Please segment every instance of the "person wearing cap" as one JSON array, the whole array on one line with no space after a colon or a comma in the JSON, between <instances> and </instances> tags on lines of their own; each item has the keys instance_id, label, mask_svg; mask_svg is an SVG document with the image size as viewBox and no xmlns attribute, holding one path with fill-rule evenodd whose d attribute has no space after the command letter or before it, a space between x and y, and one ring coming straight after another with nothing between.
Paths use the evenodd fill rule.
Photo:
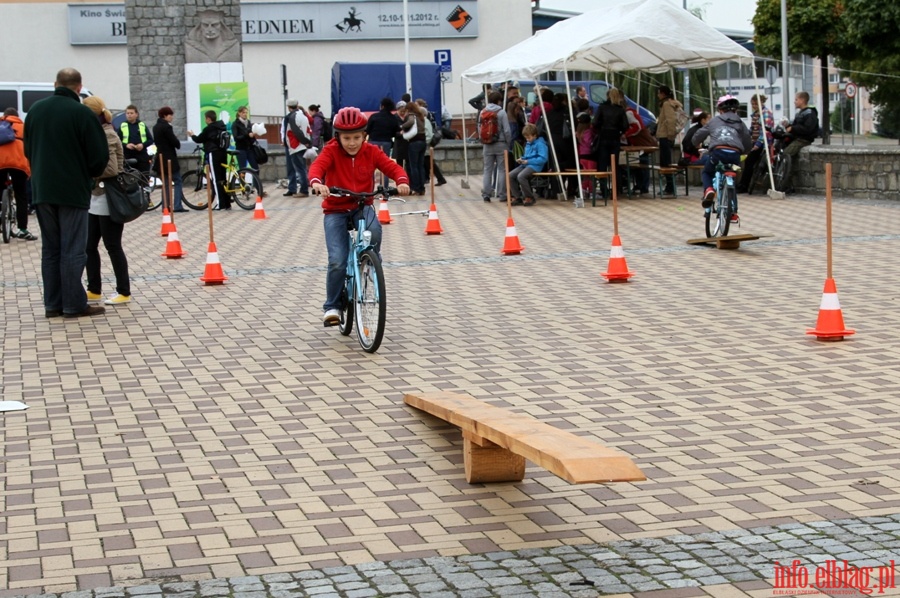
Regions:
<instances>
[{"instance_id":1,"label":"person wearing cap","mask_svg":"<svg viewBox=\"0 0 900 598\"><path fill-rule=\"evenodd\" d=\"M95 114L80 102L82 76L75 68L64 68L57 73L54 94L35 103L31 108L25 123L25 152L32 169L33 201L42 235L42 257L41 266L45 315L49 318L63 316L71 318L101 314L106 308L89 305L81 278L85 267L88 226L88 212L94 179L103 173L109 161L109 149L106 136ZM65 148L65 160L60 160L60 148Z\"/></svg>"},{"instance_id":2,"label":"person wearing cap","mask_svg":"<svg viewBox=\"0 0 900 598\"><path fill-rule=\"evenodd\" d=\"M84 103L94 112L104 131L109 149L109 159L105 170L97 179L96 184L91 192L86 250L87 297L89 302L103 299L99 245L101 238L107 251L116 279L116 293L102 302L107 305L120 305L131 301L131 293L127 259L122 246L122 237L125 224L112 221L104 184L110 179L115 179L124 169L125 159L123 146L120 138L112 125L112 115L98 96L94 95L85 99Z\"/></svg>"},{"instance_id":3,"label":"person wearing cap","mask_svg":"<svg viewBox=\"0 0 900 598\"><path fill-rule=\"evenodd\" d=\"M361 209L353 197L331 195L329 187L338 187L354 192L372 192L374 171L379 170L395 181L400 195L410 195L409 179L405 171L394 162L379 148L366 142L367 117L356 107L344 107L338 111L333 120L334 138L325 145L321 153L311 166L309 174L313 192L322 197L325 237L328 256L328 268L326 278L326 299L323 305L323 322L326 327L338 324L340 319L341 295L345 279L349 249L347 241L348 226L365 216L374 249L380 255L382 229L372 205L373 199L369 198Z\"/></svg>"},{"instance_id":4,"label":"person wearing cap","mask_svg":"<svg viewBox=\"0 0 900 598\"><path fill-rule=\"evenodd\" d=\"M300 108L299 101L292 99L287 102L289 111L284 120L283 127L283 139L285 144L287 160L290 163L288 189L284 196L309 197L309 184L307 172L307 167L304 155L306 150L312 147L312 141L309 137L311 133L308 118L304 110Z\"/></svg>"},{"instance_id":5,"label":"person wearing cap","mask_svg":"<svg viewBox=\"0 0 900 598\"><path fill-rule=\"evenodd\" d=\"M312 134L311 138L314 146L317 150L321 150L324 144L324 138L325 118L320 110L320 106L315 104L310 104L308 108L308 112Z\"/></svg>"},{"instance_id":6,"label":"person wearing cap","mask_svg":"<svg viewBox=\"0 0 900 598\"><path fill-rule=\"evenodd\" d=\"M284 193L284 196L293 196L296 191L296 175L292 161L290 157L290 149L287 138L288 120L291 116L299 107L299 101L295 99L288 99L286 104L288 111L283 119L281 130L281 138L283 142L286 159L286 176L288 180L288 191Z\"/></svg>"}]
</instances>

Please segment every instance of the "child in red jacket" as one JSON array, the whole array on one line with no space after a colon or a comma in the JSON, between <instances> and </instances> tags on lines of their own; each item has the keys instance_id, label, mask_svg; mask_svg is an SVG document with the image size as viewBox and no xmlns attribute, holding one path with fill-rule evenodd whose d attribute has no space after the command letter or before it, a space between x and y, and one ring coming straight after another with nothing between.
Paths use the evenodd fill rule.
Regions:
<instances>
[{"instance_id":1,"label":"child in red jacket","mask_svg":"<svg viewBox=\"0 0 900 598\"><path fill-rule=\"evenodd\" d=\"M379 170L395 181L401 196L410 195L409 181L406 172L393 161L379 147L366 143L366 132L367 118L356 107L346 107L339 110L332 122L335 138L327 143L310 168L309 177L312 190L323 197L324 224L328 261L323 321L327 325L333 325L340 320L340 298L345 276L349 251L347 232L362 216L367 220L367 230L371 231L374 249L379 255L382 230L371 198L367 201L361 215L356 199L329 195L329 186L357 192L372 192L375 169Z\"/></svg>"}]
</instances>

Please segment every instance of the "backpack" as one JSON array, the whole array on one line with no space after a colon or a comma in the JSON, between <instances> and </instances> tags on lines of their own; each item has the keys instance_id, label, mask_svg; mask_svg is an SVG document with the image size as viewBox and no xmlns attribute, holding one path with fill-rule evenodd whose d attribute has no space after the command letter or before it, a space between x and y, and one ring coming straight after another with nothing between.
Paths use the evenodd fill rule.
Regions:
<instances>
[{"instance_id":1,"label":"backpack","mask_svg":"<svg viewBox=\"0 0 900 598\"><path fill-rule=\"evenodd\" d=\"M479 138L482 144L491 144L497 142L500 138L499 125L496 111L485 108L480 112L480 119Z\"/></svg>"},{"instance_id":2,"label":"backpack","mask_svg":"<svg viewBox=\"0 0 900 598\"><path fill-rule=\"evenodd\" d=\"M16 136L11 121L5 120L0 120L0 145L5 145L11 143L16 140Z\"/></svg>"},{"instance_id":3,"label":"backpack","mask_svg":"<svg viewBox=\"0 0 900 598\"><path fill-rule=\"evenodd\" d=\"M226 130L218 131L215 141L219 150L226 150L230 148L231 144L231 136Z\"/></svg>"}]
</instances>

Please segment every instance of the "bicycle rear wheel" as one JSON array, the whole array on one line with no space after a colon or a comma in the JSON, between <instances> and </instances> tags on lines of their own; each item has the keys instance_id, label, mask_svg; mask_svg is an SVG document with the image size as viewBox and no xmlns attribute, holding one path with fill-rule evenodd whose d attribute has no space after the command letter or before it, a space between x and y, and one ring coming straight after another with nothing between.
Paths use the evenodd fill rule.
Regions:
<instances>
[{"instance_id":1,"label":"bicycle rear wheel","mask_svg":"<svg viewBox=\"0 0 900 598\"><path fill-rule=\"evenodd\" d=\"M195 170L186 171L182 176L182 185L184 197L183 203L192 209L197 210L202 210L207 209L208 201L205 174L203 171Z\"/></svg>"},{"instance_id":2,"label":"bicycle rear wheel","mask_svg":"<svg viewBox=\"0 0 900 598\"><path fill-rule=\"evenodd\" d=\"M357 334L359 342L364 351L368 353L374 353L379 347L382 341L386 322L386 303L385 284L382 265L380 259L372 248L360 253L359 262L360 279L356 282L358 286L355 304L355 314L357 322Z\"/></svg>"},{"instance_id":3,"label":"bicycle rear wheel","mask_svg":"<svg viewBox=\"0 0 900 598\"><path fill-rule=\"evenodd\" d=\"M768 165L765 156L759 160L752 174L747 190L748 195L752 195L756 188L759 186L767 187L768 183Z\"/></svg>"},{"instance_id":4,"label":"bicycle rear wheel","mask_svg":"<svg viewBox=\"0 0 900 598\"><path fill-rule=\"evenodd\" d=\"M717 193L715 204L705 212L705 223L707 238L713 238L727 235L728 230L730 223L729 199L726 195L728 187L726 186L724 176L719 176L715 182ZM732 187L730 190L735 191Z\"/></svg>"},{"instance_id":5,"label":"bicycle rear wheel","mask_svg":"<svg viewBox=\"0 0 900 598\"><path fill-rule=\"evenodd\" d=\"M777 155L775 163L773 165L773 173L775 184L775 190L784 192L787 182L790 178L792 167L792 157L783 151Z\"/></svg>"},{"instance_id":6,"label":"bicycle rear wheel","mask_svg":"<svg viewBox=\"0 0 900 598\"><path fill-rule=\"evenodd\" d=\"M230 180L228 192L232 192L234 201L242 208L246 210L253 210L255 206L258 190L262 188L258 177L253 169L246 168L238 170L237 176Z\"/></svg>"},{"instance_id":7,"label":"bicycle rear wheel","mask_svg":"<svg viewBox=\"0 0 900 598\"><path fill-rule=\"evenodd\" d=\"M141 183L144 194L148 201L147 211L153 211L162 205L163 197L162 180L150 174L146 177L142 175L141 179Z\"/></svg>"},{"instance_id":8,"label":"bicycle rear wheel","mask_svg":"<svg viewBox=\"0 0 900 598\"><path fill-rule=\"evenodd\" d=\"M2 200L0 200L0 224L0 228L2 228L2 237L3 243L8 244L10 241L12 233L12 222L11 218L13 210L12 199L12 189L8 187L2 192Z\"/></svg>"}]
</instances>

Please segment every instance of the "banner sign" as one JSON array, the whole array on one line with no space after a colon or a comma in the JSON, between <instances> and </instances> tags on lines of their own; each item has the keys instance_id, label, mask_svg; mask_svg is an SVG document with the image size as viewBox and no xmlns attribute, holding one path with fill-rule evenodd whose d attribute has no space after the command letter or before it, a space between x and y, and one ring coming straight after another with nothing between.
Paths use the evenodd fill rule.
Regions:
<instances>
[{"instance_id":1,"label":"banner sign","mask_svg":"<svg viewBox=\"0 0 900 598\"><path fill-rule=\"evenodd\" d=\"M399 0L326 2L241 3L241 30L243 43L301 41L400 39L404 38L404 19L403 2ZM409 32L410 39L472 37L478 37L477 0L409 0L408 4ZM68 6L70 45L127 44L124 4L72 4Z\"/></svg>"}]
</instances>

